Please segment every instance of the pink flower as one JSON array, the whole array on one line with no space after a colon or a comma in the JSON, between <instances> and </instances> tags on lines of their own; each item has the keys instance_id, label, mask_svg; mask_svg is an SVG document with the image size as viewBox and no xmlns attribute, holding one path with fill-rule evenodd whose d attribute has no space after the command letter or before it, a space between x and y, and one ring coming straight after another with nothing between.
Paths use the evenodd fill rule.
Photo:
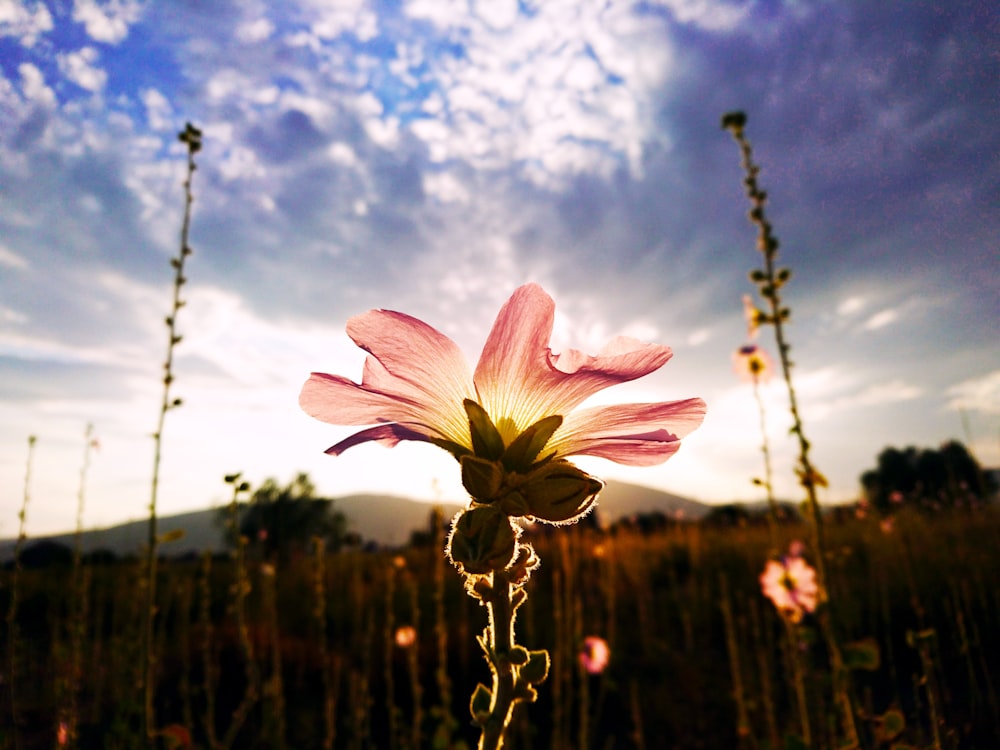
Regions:
<instances>
[{"instance_id":1,"label":"pink flower","mask_svg":"<svg viewBox=\"0 0 1000 750\"><path fill-rule=\"evenodd\" d=\"M814 612L818 603L819 588L816 582L816 573L800 554L791 554L778 560L770 560L759 579L764 595L770 598L781 614L793 622L799 622L805 612Z\"/></svg>"},{"instance_id":2,"label":"pink flower","mask_svg":"<svg viewBox=\"0 0 1000 750\"><path fill-rule=\"evenodd\" d=\"M755 344L747 344L736 350L733 355L733 365L735 373L745 382L767 382L771 379L774 368L772 360L766 352Z\"/></svg>"},{"instance_id":3,"label":"pink flower","mask_svg":"<svg viewBox=\"0 0 1000 750\"><path fill-rule=\"evenodd\" d=\"M610 650L606 641L600 637L594 636L589 636L585 638L579 656L579 661L584 670L591 674L600 674L606 667L610 659Z\"/></svg>"},{"instance_id":4,"label":"pink flower","mask_svg":"<svg viewBox=\"0 0 1000 750\"><path fill-rule=\"evenodd\" d=\"M454 342L425 323L399 312L376 309L348 320L347 333L368 355L360 384L338 375L313 373L301 391L300 406L316 419L339 425L371 425L326 450L335 456L355 445L372 441L392 446L404 440L432 442L459 456L475 452L465 400L479 404L495 425L506 447L529 427L547 417L560 416L563 420L545 444L542 458L589 454L632 466L660 464L678 450L681 438L702 423L706 407L701 399L595 407L576 409L586 398L607 387L639 378L661 368L673 354L669 348L619 336L594 357L572 350L553 355L548 345L553 325L555 303L536 283L519 287L499 312L474 373Z\"/></svg>"},{"instance_id":5,"label":"pink flower","mask_svg":"<svg viewBox=\"0 0 1000 750\"><path fill-rule=\"evenodd\" d=\"M407 625L398 627L395 632L394 639L397 646L401 648L408 648L415 643L417 634L413 626Z\"/></svg>"}]
</instances>

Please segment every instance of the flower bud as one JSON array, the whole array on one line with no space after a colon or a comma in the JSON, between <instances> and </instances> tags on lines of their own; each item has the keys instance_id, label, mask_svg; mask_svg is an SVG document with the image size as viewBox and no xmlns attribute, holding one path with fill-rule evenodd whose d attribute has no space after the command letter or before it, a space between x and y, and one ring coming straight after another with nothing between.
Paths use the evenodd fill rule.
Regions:
<instances>
[{"instance_id":1,"label":"flower bud","mask_svg":"<svg viewBox=\"0 0 1000 750\"><path fill-rule=\"evenodd\" d=\"M447 548L447 552L452 563L466 574L483 575L506 567L514 556L516 544L516 534L507 516L499 510L491 506L482 506L461 512L453 525Z\"/></svg>"},{"instance_id":2,"label":"flower bud","mask_svg":"<svg viewBox=\"0 0 1000 750\"><path fill-rule=\"evenodd\" d=\"M566 523L582 516L592 507L598 493L604 487L602 482L584 472L569 462L557 460L542 465L525 476L524 481L517 488L517 492L524 500L527 510L526 515L540 521L556 524Z\"/></svg>"}]
</instances>

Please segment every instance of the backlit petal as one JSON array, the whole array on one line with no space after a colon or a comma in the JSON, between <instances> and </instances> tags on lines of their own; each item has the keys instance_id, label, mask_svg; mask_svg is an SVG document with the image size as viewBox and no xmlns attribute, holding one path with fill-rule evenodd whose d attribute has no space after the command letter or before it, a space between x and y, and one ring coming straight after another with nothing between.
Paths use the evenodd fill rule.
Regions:
<instances>
[{"instance_id":1,"label":"backlit petal","mask_svg":"<svg viewBox=\"0 0 1000 750\"><path fill-rule=\"evenodd\" d=\"M508 442L522 430L539 419L555 414L566 415L589 396L609 386L639 378L661 367L671 356L670 348L623 337L616 338L595 357L573 350L555 356L549 348L554 316L554 302L536 283L519 287L501 310L486 343L475 373L475 381L480 400Z\"/></svg>"},{"instance_id":2,"label":"backlit petal","mask_svg":"<svg viewBox=\"0 0 1000 750\"><path fill-rule=\"evenodd\" d=\"M405 422L422 434L445 438L463 445L470 445L467 417L462 406L463 399L474 397L474 388L469 367L460 350L454 342L430 326L408 315L386 310L374 310L348 320L347 332L358 346L368 352L361 385L339 376L314 373L306 383L300 396L300 406L313 417L338 425L358 425L385 422Z\"/></svg>"},{"instance_id":3,"label":"backlit petal","mask_svg":"<svg viewBox=\"0 0 1000 750\"><path fill-rule=\"evenodd\" d=\"M662 463L678 450L681 438L700 425L705 415L705 402L696 398L681 401L592 407L570 413L547 447L561 455L590 455L602 457L625 465L646 466Z\"/></svg>"}]
</instances>

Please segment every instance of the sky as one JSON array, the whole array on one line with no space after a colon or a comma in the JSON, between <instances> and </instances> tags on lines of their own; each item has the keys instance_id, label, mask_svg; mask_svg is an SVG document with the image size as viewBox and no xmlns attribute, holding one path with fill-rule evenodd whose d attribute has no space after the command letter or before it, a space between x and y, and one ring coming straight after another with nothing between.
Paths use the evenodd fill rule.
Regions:
<instances>
[{"instance_id":1,"label":"sky","mask_svg":"<svg viewBox=\"0 0 1000 750\"><path fill-rule=\"evenodd\" d=\"M671 346L675 357L653 376L600 393L602 402L705 398L708 417L670 462L638 469L595 459L580 462L598 476L639 483L709 502L762 499L761 418L752 388L733 373L731 354L747 340L741 297L755 291L746 274L759 265L735 143L718 125L723 112L744 109L789 284L785 287L794 382L814 462L831 481L822 503L857 498L859 476L883 448L966 440L984 466L1000 466L1000 23L997 3L843 0L295 0L283 1L0 0L0 537L18 534L18 510L28 494L27 533L72 530L82 491L87 528L147 515L173 277L182 217L186 153L176 135L189 120L205 133L192 188L195 196L172 391L184 404L165 417L158 510L164 516L228 501L223 475L239 471L253 484L306 471L326 496L378 491L429 500L462 498L456 463L432 445L359 446L334 459L322 451L353 431L311 420L296 405L301 385L313 370L360 378L364 355L343 332L347 318L376 307L408 312L454 337L474 364L499 307L519 284L538 281L557 302L553 349L595 352L619 333ZM778 496L798 500L786 386L774 379L760 389ZM88 424L99 444L85 462ZM773 335L765 329L758 343L774 354Z\"/></svg>"}]
</instances>

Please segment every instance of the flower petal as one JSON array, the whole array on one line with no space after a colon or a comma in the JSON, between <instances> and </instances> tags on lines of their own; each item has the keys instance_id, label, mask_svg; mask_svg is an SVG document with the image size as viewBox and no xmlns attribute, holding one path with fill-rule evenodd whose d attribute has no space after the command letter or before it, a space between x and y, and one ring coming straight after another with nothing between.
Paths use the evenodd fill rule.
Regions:
<instances>
[{"instance_id":1,"label":"flower petal","mask_svg":"<svg viewBox=\"0 0 1000 750\"><path fill-rule=\"evenodd\" d=\"M419 431L398 423L392 423L373 427L356 433L327 449L325 453L332 455L339 455L349 448L367 442L378 442L388 447L392 447L404 440L428 442L428 436L423 430Z\"/></svg>"},{"instance_id":2,"label":"flower petal","mask_svg":"<svg viewBox=\"0 0 1000 750\"><path fill-rule=\"evenodd\" d=\"M385 422L405 422L412 431L428 436L441 437L463 445L470 445L468 421L462 405L464 399L474 397L475 393L469 366L455 343L432 327L408 315L388 310L374 310L348 320L347 332L358 346L370 353L365 363L362 381L360 385L340 376L314 373L303 387L299 403L307 413L321 420L340 425L358 425Z\"/></svg>"},{"instance_id":3,"label":"flower petal","mask_svg":"<svg viewBox=\"0 0 1000 750\"><path fill-rule=\"evenodd\" d=\"M703 400L695 398L680 401L593 407L570 413L545 449L555 451L560 455L590 455L602 457L625 465L646 466L662 463L679 449L679 440L700 425L703 420L706 408Z\"/></svg>"},{"instance_id":4,"label":"flower petal","mask_svg":"<svg viewBox=\"0 0 1000 750\"><path fill-rule=\"evenodd\" d=\"M508 442L519 432L543 417L557 414L564 416L589 396L604 388L649 374L665 364L672 354L668 347L644 343L625 337L616 338L595 357L573 350L555 356L549 348L554 316L554 301L536 284L528 284L518 288L501 310L488 338L474 376L480 400Z\"/></svg>"}]
</instances>

